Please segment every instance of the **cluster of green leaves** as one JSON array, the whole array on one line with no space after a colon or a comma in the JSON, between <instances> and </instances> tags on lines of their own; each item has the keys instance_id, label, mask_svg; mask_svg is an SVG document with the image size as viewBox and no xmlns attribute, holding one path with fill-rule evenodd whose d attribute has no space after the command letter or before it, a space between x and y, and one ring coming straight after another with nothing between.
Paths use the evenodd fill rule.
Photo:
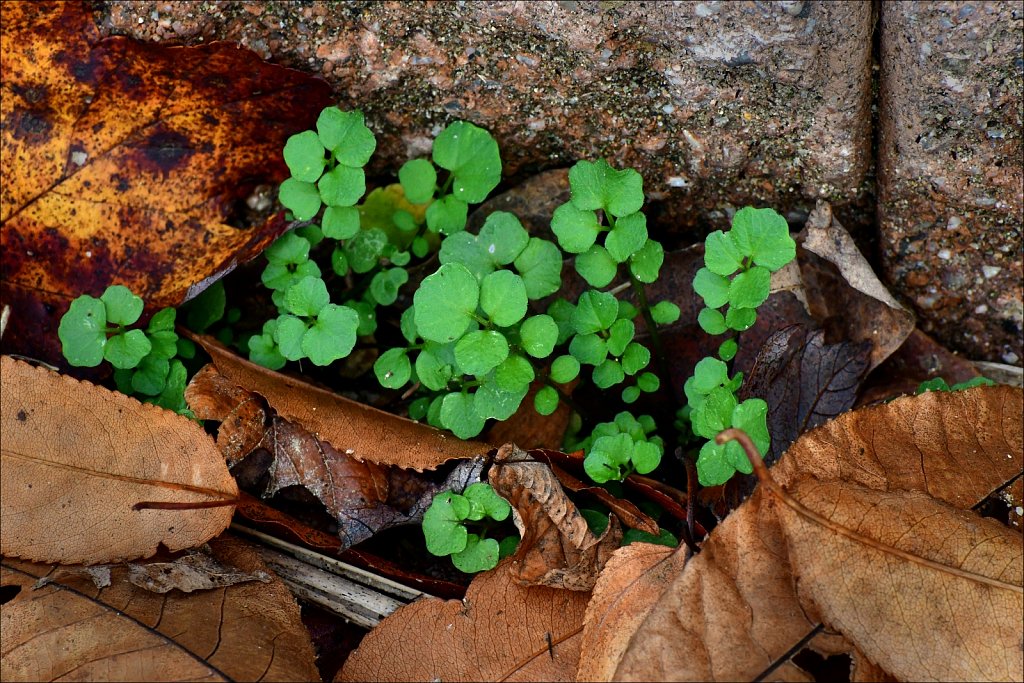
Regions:
<instances>
[{"instance_id":1,"label":"cluster of green leaves","mask_svg":"<svg viewBox=\"0 0 1024 683\"><path fill-rule=\"evenodd\" d=\"M664 452L664 440L652 434L656 428L655 420L649 415L633 416L628 410L617 414L612 422L598 423L586 439L571 446L571 450L581 450L585 451L584 469L595 482L603 484L610 481L620 481L634 472L647 475L659 466Z\"/></svg>"},{"instance_id":2,"label":"cluster of green leaves","mask_svg":"<svg viewBox=\"0 0 1024 683\"><path fill-rule=\"evenodd\" d=\"M735 395L742 382L742 372L730 377L728 362L734 358L737 350L736 334L751 327L756 319L756 308L769 297L771 273L782 268L795 257L795 243L790 236L786 220L774 210L746 207L736 212L729 232L716 231L708 235L705 242L704 266L696 273L693 285L706 305L697 318L701 327L711 335L729 333L729 337L719 346L718 356L701 359L683 388L688 402L685 412L694 435L709 440L700 449L697 462L698 478L702 485L709 486L725 483L736 471L751 473L751 466L738 443L716 444L714 438L721 430L733 427L746 431L762 455L768 451L770 440L766 424L767 405L763 400L754 398L739 402Z\"/></svg>"},{"instance_id":3,"label":"cluster of green leaves","mask_svg":"<svg viewBox=\"0 0 1024 683\"><path fill-rule=\"evenodd\" d=\"M81 367L96 367L105 359L114 367L114 377L119 390L130 395L134 394L146 401L185 414L189 414L183 397L187 372L180 358L193 358L196 347L188 340L179 338L174 330L176 309L165 308L153 315L145 329L128 329L139 320L144 308L143 300L122 285L112 285L98 298L83 294L75 299L61 319L58 330L63 354L71 365Z\"/></svg>"},{"instance_id":4,"label":"cluster of green leaves","mask_svg":"<svg viewBox=\"0 0 1024 683\"><path fill-rule=\"evenodd\" d=\"M950 386L942 377L938 377L922 382L915 391L915 396L930 391L958 391L980 386L994 386L995 382L983 376L978 376L968 380Z\"/></svg>"},{"instance_id":5,"label":"cluster of green leaves","mask_svg":"<svg viewBox=\"0 0 1024 683\"><path fill-rule=\"evenodd\" d=\"M507 536L500 541L485 537L488 527L492 522L501 522L509 517L511 510L509 503L502 498L487 483L476 483L467 487L462 495L447 491L436 495L424 516L422 527L428 551L437 556L450 556L455 567L466 573L473 573L494 568L500 559L513 553L520 539L517 535ZM467 527L472 527L476 533L470 532Z\"/></svg>"},{"instance_id":6,"label":"cluster of green leaves","mask_svg":"<svg viewBox=\"0 0 1024 683\"><path fill-rule=\"evenodd\" d=\"M627 529L622 536L620 547L636 542L642 542L662 545L674 548L678 546L679 540L670 532L666 529L661 529L658 535L635 529ZM605 531L609 523L608 512L589 508L581 508L580 511L590 530L596 537L600 537Z\"/></svg>"},{"instance_id":7,"label":"cluster of green leaves","mask_svg":"<svg viewBox=\"0 0 1024 683\"><path fill-rule=\"evenodd\" d=\"M413 258L426 258L438 245L440 237L464 230L469 204L483 201L501 179L501 163L496 142L486 131L466 122L451 123L434 141L431 159L409 160L399 172L400 183L373 190L361 204L365 189L364 167L377 145L360 112L344 112L330 106L321 113L315 130L292 135L283 152L292 176L281 185L280 200L298 220L320 219L284 235L266 251L268 263L261 280L272 291L279 315L248 341L251 360L277 370L290 360L310 359L315 365L327 365L350 354L358 337L372 335L377 329L377 306L390 306L398 300L401 288L410 280L406 267ZM321 244L332 246L326 278L312 251L325 251ZM438 168L448 172L444 184L438 185ZM329 281L343 281L344 287L326 287Z\"/></svg>"}]
</instances>

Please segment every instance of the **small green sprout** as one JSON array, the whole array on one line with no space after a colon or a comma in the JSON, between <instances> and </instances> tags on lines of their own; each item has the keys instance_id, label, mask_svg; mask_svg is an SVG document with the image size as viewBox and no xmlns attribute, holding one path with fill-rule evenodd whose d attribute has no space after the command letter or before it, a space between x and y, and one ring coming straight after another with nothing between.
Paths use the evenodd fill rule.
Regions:
<instances>
[{"instance_id":1,"label":"small green sprout","mask_svg":"<svg viewBox=\"0 0 1024 683\"><path fill-rule=\"evenodd\" d=\"M705 266L696 273L693 283L694 289L704 299L705 307L698 315L698 323L709 334L731 334L718 348L718 358L708 357L697 363L693 376L686 381L684 388L688 403L679 420L687 424L694 435L708 440L701 448L696 462L700 484L710 486L724 483L737 471L750 474L751 467L739 444L734 441L723 444L714 443L714 436L723 429L734 427L745 430L763 455L771 444L766 424L767 404L761 399L748 399L740 403L735 395L742 383L742 372L730 377L728 364L735 356L737 349L736 335L752 326L756 320L756 309L769 297L771 273L780 269L795 258L795 243L790 236L785 219L773 210L746 207L736 212L730 232L714 231L705 240Z\"/></svg>"},{"instance_id":2,"label":"small green sprout","mask_svg":"<svg viewBox=\"0 0 1024 683\"><path fill-rule=\"evenodd\" d=\"M656 427L653 417L642 414L638 419L626 410L616 415L614 421L596 425L588 438L572 446L573 450L585 450L584 470L596 482L602 484L611 481L621 481L631 473L646 474L657 468L663 456L664 444L660 437L652 435Z\"/></svg>"},{"instance_id":3,"label":"small green sprout","mask_svg":"<svg viewBox=\"0 0 1024 683\"><path fill-rule=\"evenodd\" d=\"M450 556L455 567L466 573L474 573L494 568L500 559L511 554L517 545L518 537L510 536L499 541L485 536L491 522L502 522L510 516L511 506L486 483L475 483L466 488L462 495L447 491L437 494L425 514L422 526L427 548L433 554L439 556ZM474 528L471 533L467 527Z\"/></svg>"},{"instance_id":4,"label":"small green sprout","mask_svg":"<svg viewBox=\"0 0 1024 683\"><path fill-rule=\"evenodd\" d=\"M978 376L951 386L941 377L938 377L922 382L915 391L915 395L919 395L931 391L958 391L981 386L994 386L996 383L988 378L982 376Z\"/></svg>"},{"instance_id":5,"label":"small green sprout","mask_svg":"<svg viewBox=\"0 0 1024 683\"><path fill-rule=\"evenodd\" d=\"M61 319L58 330L63 354L71 365L81 367L97 367L105 358L114 368L114 379L120 391L141 396L147 401L175 411L188 414L183 395L187 372L178 357L188 357L194 353L194 345L178 337L174 330L176 311L166 307L153 316L145 330L127 328L137 322L144 308L144 301L122 285L112 285L99 298L83 295L76 298Z\"/></svg>"}]
</instances>

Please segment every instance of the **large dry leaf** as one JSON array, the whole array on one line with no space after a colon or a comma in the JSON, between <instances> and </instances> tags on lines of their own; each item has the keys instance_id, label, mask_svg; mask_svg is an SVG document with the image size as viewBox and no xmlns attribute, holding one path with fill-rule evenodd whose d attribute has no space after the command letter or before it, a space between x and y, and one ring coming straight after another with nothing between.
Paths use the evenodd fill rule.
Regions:
<instances>
[{"instance_id":1,"label":"large dry leaf","mask_svg":"<svg viewBox=\"0 0 1024 683\"><path fill-rule=\"evenodd\" d=\"M472 457L488 452L491 446L477 441L465 441L429 426L408 420L343 397L290 376L269 370L240 357L210 338L196 335L191 337L210 354L217 369L235 384L261 395L283 418L299 424L317 437L358 460L416 470L434 469L450 459Z\"/></svg>"},{"instance_id":2,"label":"large dry leaf","mask_svg":"<svg viewBox=\"0 0 1024 683\"><path fill-rule=\"evenodd\" d=\"M488 481L497 493L511 504L514 522L521 535L521 540L510 562L509 571L513 578L524 585L556 587L576 591L591 591L602 569L619 544L622 534L617 517L609 514L609 524L601 536L594 536L582 515L568 497L548 464L534 459L527 453L509 443L498 449L493 466L488 475Z\"/></svg>"},{"instance_id":3,"label":"large dry leaf","mask_svg":"<svg viewBox=\"0 0 1024 683\"><path fill-rule=\"evenodd\" d=\"M351 654L336 681L573 681L580 654L579 646L582 622L589 594L542 587L523 587L512 577L511 559L505 559L496 569L474 577L464 600L443 601L432 597L400 608L365 637L357 650Z\"/></svg>"},{"instance_id":4,"label":"large dry leaf","mask_svg":"<svg viewBox=\"0 0 1024 683\"><path fill-rule=\"evenodd\" d=\"M172 551L201 545L229 525L238 489L212 439L196 423L176 414L96 386L3 356L0 377L0 416L3 438L0 447L2 499L1 554L46 562L94 564L151 556L161 543ZM147 502L177 505L200 505L227 501L228 505L195 509L136 509L136 504Z\"/></svg>"},{"instance_id":5,"label":"large dry leaf","mask_svg":"<svg viewBox=\"0 0 1024 683\"><path fill-rule=\"evenodd\" d=\"M55 326L72 298L84 293L99 295L109 283L124 284L143 297L150 310L182 303L216 278L257 255L286 226L281 218L247 231L226 224L236 207L259 183L275 184L288 175L280 153L287 136L310 126L319 110L332 102L327 84L308 75L263 62L255 53L224 42L195 47L168 47L117 37L100 40L91 12L82 2L4 2L2 44L4 78L0 100L2 167L0 206L3 301L12 304L11 328L3 343L12 349L54 362L61 360Z\"/></svg>"},{"instance_id":6,"label":"large dry leaf","mask_svg":"<svg viewBox=\"0 0 1024 683\"><path fill-rule=\"evenodd\" d=\"M998 387L904 398L882 406L848 413L800 438L772 471L779 483L797 490L826 517L839 514L854 536L843 536L827 524L793 512L762 486L713 532L701 552L673 577L654 576L644 564L609 563L617 575L601 576L585 628L582 679L631 679L752 680L773 671L772 676L795 676L785 659L823 622L839 628L855 649L904 678L920 679L943 674L929 664L957 657L977 664L973 678L1018 675L1006 662L1020 662L1020 538L1013 532L965 511L1021 472L1024 449L1020 417L1024 404L1021 390ZM651 587L640 603L653 605L640 626L628 636L606 632L605 625L632 619L619 613L618 587L642 582ZM857 509L879 504L872 496L890 496L892 508L875 518ZM986 649L979 639L1005 648L994 657L973 657ZM899 638L878 638L887 629L905 629ZM952 594L961 592L982 600L963 604ZM626 594L622 602L628 612L637 599ZM912 535L914 529L933 537ZM998 544L999 552L984 554Z\"/></svg>"},{"instance_id":7,"label":"large dry leaf","mask_svg":"<svg viewBox=\"0 0 1024 683\"><path fill-rule=\"evenodd\" d=\"M6 681L97 680L319 680L312 647L291 594L278 578L268 583L247 583L187 594L175 590L161 596L130 584L125 567L113 569L110 587L99 589L81 573L60 575L36 591L32 585L53 571L52 567L4 559L0 576L5 590L17 590L17 594L0 608L3 639L0 648L0 678ZM220 539L211 543L216 559L246 572L267 571L257 553L238 540Z\"/></svg>"}]
</instances>

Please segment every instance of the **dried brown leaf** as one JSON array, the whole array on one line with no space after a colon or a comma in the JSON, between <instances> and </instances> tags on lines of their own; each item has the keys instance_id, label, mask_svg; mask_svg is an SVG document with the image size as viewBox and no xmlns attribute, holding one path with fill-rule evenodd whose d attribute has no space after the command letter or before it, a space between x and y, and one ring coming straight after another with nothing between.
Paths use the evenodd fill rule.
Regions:
<instances>
[{"instance_id":1,"label":"dried brown leaf","mask_svg":"<svg viewBox=\"0 0 1024 683\"><path fill-rule=\"evenodd\" d=\"M796 646L811 636L822 621L843 632L855 657L866 656L900 678L916 680L944 675L949 669L969 679L1020 677L1021 547L1017 533L965 511L1019 473L1024 455L1020 418L1024 402L1021 390L1001 387L903 398L883 406L848 413L800 438L772 471L777 481L814 506L825 522L799 512L762 486L713 532L701 552L673 577L652 584L646 601L654 605L621 653L622 636L603 632L604 625L629 620L616 612L615 596L605 595L602 587L623 583L612 576L598 584L594 601L612 607L587 619L582 658L595 660L585 674L589 678L747 680L769 674L789 677L796 674L786 660ZM628 578L645 574L616 563L611 566Z\"/></svg>"},{"instance_id":2,"label":"dried brown leaf","mask_svg":"<svg viewBox=\"0 0 1024 683\"><path fill-rule=\"evenodd\" d=\"M238 356L211 338L198 335L190 336L210 354L219 371L237 385L259 394L285 419L297 423L322 440L360 460L420 471L431 470L452 459L471 457L488 452L491 446L475 441L464 441L426 425L414 422L351 400L289 376L266 369Z\"/></svg>"},{"instance_id":3,"label":"dried brown leaf","mask_svg":"<svg viewBox=\"0 0 1024 683\"><path fill-rule=\"evenodd\" d=\"M157 593L166 593L175 589L188 593L193 591L227 587L243 582L254 581L269 583L273 578L264 570L245 571L223 564L210 554L208 546L188 553L169 561L128 562L128 580L135 586Z\"/></svg>"},{"instance_id":4,"label":"dried brown leaf","mask_svg":"<svg viewBox=\"0 0 1024 683\"><path fill-rule=\"evenodd\" d=\"M817 318L830 318L842 331L842 339L871 342L870 369L874 369L902 345L915 327L914 315L894 298L880 281L846 230L832 214L831 207L827 202L820 201L807 219L802 247L828 263L823 265L810 258L802 263L808 301ZM838 271L838 278L827 264L834 266Z\"/></svg>"},{"instance_id":5,"label":"dried brown leaf","mask_svg":"<svg viewBox=\"0 0 1024 683\"><path fill-rule=\"evenodd\" d=\"M265 401L259 396L240 387L219 373L213 364L207 364L192 377L184 393L188 406L199 420L214 420L219 422L216 442L229 467L233 466L256 448L263 439L268 417Z\"/></svg>"},{"instance_id":6,"label":"dried brown leaf","mask_svg":"<svg viewBox=\"0 0 1024 683\"><path fill-rule=\"evenodd\" d=\"M32 584L52 571L50 566L4 559L0 573L5 588L12 587L18 593L0 608L3 637L0 647L0 677L5 681L100 680L319 680L314 652L291 594L278 578L268 583L247 583L187 594L176 590L160 596L130 584L125 567L114 568L111 586L99 590L82 574L62 576L36 591ZM256 552L237 539L219 539L211 542L216 559L245 572L267 571Z\"/></svg>"},{"instance_id":7,"label":"dried brown leaf","mask_svg":"<svg viewBox=\"0 0 1024 683\"><path fill-rule=\"evenodd\" d=\"M468 681L573 681L580 655L581 628L589 593L534 586L522 586L513 575L511 560L506 558L496 569L474 577L464 600L443 601L435 598L418 601L397 610L365 637L357 650L350 655L335 681Z\"/></svg>"},{"instance_id":8,"label":"dried brown leaf","mask_svg":"<svg viewBox=\"0 0 1024 683\"><path fill-rule=\"evenodd\" d=\"M551 469L546 463L537 461L510 443L499 448L487 480L497 493L512 505L514 521L522 537L509 567L512 578L526 585L540 585L587 592L592 589L602 568L618 546L622 534L616 516L609 515L609 524L600 537L594 537L585 520L565 493Z\"/></svg>"},{"instance_id":9,"label":"dried brown leaf","mask_svg":"<svg viewBox=\"0 0 1024 683\"><path fill-rule=\"evenodd\" d=\"M55 327L72 299L83 293L98 295L111 283L124 284L144 299L150 311L183 303L216 278L259 254L286 226L282 216L244 231L229 224L235 204L261 183L275 184L288 176L280 151L288 136L311 125L320 109L333 101L325 81L262 61L255 53L227 42L182 48L140 43L120 36L101 40L88 6L81 2L4 2L2 33L4 73L0 96L2 183L0 194L2 299L14 307L4 348L56 363L63 361Z\"/></svg>"},{"instance_id":10,"label":"dried brown leaf","mask_svg":"<svg viewBox=\"0 0 1024 683\"><path fill-rule=\"evenodd\" d=\"M200 545L224 530L229 525L238 490L211 438L197 424L181 416L131 398L3 356L0 399L3 519L0 535L3 555L48 562L95 564L151 556L161 544L173 551ZM201 509L135 509L143 501L167 504L229 504Z\"/></svg>"}]
</instances>

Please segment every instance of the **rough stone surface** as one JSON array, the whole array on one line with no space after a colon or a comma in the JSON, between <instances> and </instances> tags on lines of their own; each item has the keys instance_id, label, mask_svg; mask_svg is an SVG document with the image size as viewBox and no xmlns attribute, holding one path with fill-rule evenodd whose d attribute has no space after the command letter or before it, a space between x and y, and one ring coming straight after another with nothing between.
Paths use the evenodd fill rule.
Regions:
<instances>
[{"instance_id":1,"label":"rough stone surface","mask_svg":"<svg viewBox=\"0 0 1024 683\"><path fill-rule=\"evenodd\" d=\"M948 345L978 359L1020 364L1022 353L1022 255L1021 226L1024 219L1024 179L1022 175L1022 84L1024 80L1024 4L1017 2L883 3L881 19L881 66L879 173L879 216L883 262L888 281L917 308L923 329Z\"/></svg>"},{"instance_id":2,"label":"rough stone surface","mask_svg":"<svg viewBox=\"0 0 1024 683\"><path fill-rule=\"evenodd\" d=\"M334 86L343 107L361 107L379 138L377 169L390 169L428 150L433 135L449 120L466 119L491 129L502 147L507 173L517 180L538 170L567 166L577 159L603 156L642 171L649 199L659 205L653 223L701 233L726 224L734 208L750 203L775 206L799 222L821 197L832 202L845 223L863 224L863 201L869 197L872 6L867 2L720 2L459 2L429 3L143 2L101 2L96 12L103 32L190 44L217 39L236 41L275 61L323 75Z\"/></svg>"}]
</instances>

